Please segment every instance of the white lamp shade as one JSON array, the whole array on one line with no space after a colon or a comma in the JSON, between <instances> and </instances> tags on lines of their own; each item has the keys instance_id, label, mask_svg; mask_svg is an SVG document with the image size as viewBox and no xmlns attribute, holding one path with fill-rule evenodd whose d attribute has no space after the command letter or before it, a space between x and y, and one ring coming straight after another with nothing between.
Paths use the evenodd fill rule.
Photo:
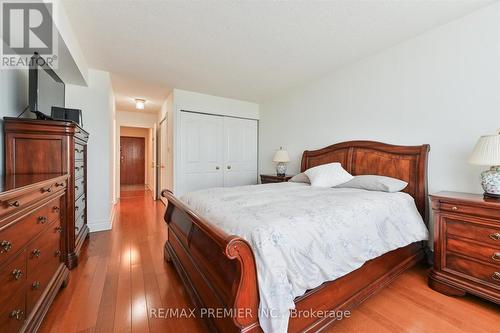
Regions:
<instances>
[{"instance_id":1,"label":"white lamp shade","mask_svg":"<svg viewBox=\"0 0 500 333\"><path fill-rule=\"evenodd\" d=\"M286 150L279 149L281 150L277 150L273 158L273 162L289 162L290 160L289 156Z\"/></svg>"},{"instance_id":2,"label":"white lamp shade","mask_svg":"<svg viewBox=\"0 0 500 333\"><path fill-rule=\"evenodd\" d=\"M498 135L494 135L482 136L478 141L469 159L469 163L479 165L491 166L495 166L500 165L500 134Z\"/></svg>"}]
</instances>

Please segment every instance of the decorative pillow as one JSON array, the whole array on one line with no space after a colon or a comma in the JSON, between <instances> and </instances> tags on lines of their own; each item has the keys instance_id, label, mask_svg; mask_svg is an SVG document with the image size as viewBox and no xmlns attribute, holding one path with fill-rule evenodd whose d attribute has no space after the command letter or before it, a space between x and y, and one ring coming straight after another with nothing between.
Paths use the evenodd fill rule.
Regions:
<instances>
[{"instance_id":1,"label":"decorative pillow","mask_svg":"<svg viewBox=\"0 0 500 333\"><path fill-rule=\"evenodd\" d=\"M318 166L309 169L304 172L309 179L312 186L317 187L332 187L349 181L353 179L353 176L348 173L347 171L342 168L341 164L336 162L337 163L331 163Z\"/></svg>"},{"instance_id":2,"label":"decorative pillow","mask_svg":"<svg viewBox=\"0 0 500 333\"><path fill-rule=\"evenodd\" d=\"M408 184L408 183L398 179L384 176L372 175L361 175L353 177L353 179L345 183L335 186L338 188L352 188L363 189L373 191L394 192L398 192L404 189Z\"/></svg>"},{"instance_id":3,"label":"decorative pillow","mask_svg":"<svg viewBox=\"0 0 500 333\"><path fill-rule=\"evenodd\" d=\"M292 177L289 181L290 182L305 183L310 184L310 181L308 177L303 173L300 173Z\"/></svg>"}]
</instances>

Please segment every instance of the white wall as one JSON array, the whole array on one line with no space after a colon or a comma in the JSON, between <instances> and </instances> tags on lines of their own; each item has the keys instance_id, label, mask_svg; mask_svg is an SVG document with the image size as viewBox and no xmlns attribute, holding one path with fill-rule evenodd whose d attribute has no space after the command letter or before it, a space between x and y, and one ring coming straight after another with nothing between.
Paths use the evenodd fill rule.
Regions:
<instances>
[{"instance_id":1,"label":"white wall","mask_svg":"<svg viewBox=\"0 0 500 333\"><path fill-rule=\"evenodd\" d=\"M90 135L87 149L88 155L87 178L88 199L88 225L91 232L111 229L113 214L113 158L112 129L114 101L110 77L108 72L89 69L88 75L88 87L66 85L66 107L82 109L83 126Z\"/></svg>"},{"instance_id":2,"label":"white wall","mask_svg":"<svg viewBox=\"0 0 500 333\"><path fill-rule=\"evenodd\" d=\"M187 111L227 116L255 119L259 119L260 113L258 104L250 102L233 99L210 95L187 91L178 89L174 89L171 95L172 101L172 121L168 123L173 124L170 132L172 136L173 158L173 176L171 189L175 193L180 174L178 165L179 157L180 127L180 111ZM169 102L170 95L166 102L170 103Z\"/></svg>"},{"instance_id":3,"label":"white wall","mask_svg":"<svg viewBox=\"0 0 500 333\"><path fill-rule=\"evenodd\" d=\"M301 154L305 149L316 149L338 142L356 139L365 139L405 145L430 144L429 179L430 193L442 190L467 191L481 193L479 171L484 168L467 165L467 159L477 139L482 135L492 133L500 126L500 5L496 3L472 14L421 35L335 72L322 79L299 88L261 104L260 139L260 172L274 172L272 157L275 150L282 146L288 150L292 161L289 166L290 174L299 171Z\"/></svg>"},{"instance_id":4,"label":"white wall","mask_svg":"<svg viewBox=\"0 0 500 333\"><path fill-rule=\"evenodd\" d=\"M116 114L115 135L115 167L114 171L115 183L115 192L118 199L120 196L120 150L119 146L120 142L120 127L134 127L151 129L151 139L153 142L152 161L154 165L156 162L156 156L155 135L156 125L158 121L158 114L154 113L140 112L133 112L117 111ZM149 185L153 191L153 197L156 186L156 177L154 167L150 164L147 173L153 175L152 184Z\"/></svg>"}]
</instances>

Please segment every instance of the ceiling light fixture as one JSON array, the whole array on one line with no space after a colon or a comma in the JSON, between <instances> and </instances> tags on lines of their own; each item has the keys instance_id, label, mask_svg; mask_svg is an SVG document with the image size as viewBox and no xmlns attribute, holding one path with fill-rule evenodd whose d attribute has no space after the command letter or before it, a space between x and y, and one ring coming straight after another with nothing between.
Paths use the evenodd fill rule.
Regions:
<instances>
[{"instance_id":1,"label":"ceiling light fixture","mask_svg":"<svg viewBox=\"0 0 500 333\"><path fill-rule=\"evenodd\" d=\"M145 104L146 100L144 99L136 99L138 98L135 99L136 105L136 109L143 110L145 108Z\"/></svg>"}]
</instances>

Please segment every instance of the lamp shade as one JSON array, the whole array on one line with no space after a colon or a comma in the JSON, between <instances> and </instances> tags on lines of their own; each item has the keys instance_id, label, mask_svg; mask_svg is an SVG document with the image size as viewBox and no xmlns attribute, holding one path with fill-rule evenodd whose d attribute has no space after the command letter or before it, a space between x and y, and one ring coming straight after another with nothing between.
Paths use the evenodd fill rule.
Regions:
<instances>
[{"instance_id":1,"label":"lamp shade","mask_svg":"<svg viewBox=\"0 0 500 333\"><path fill-rule=\"evenodd\" d=\"M284 150L281 148L278 150L277 150L273 158L273 162L289 162L290 160L289 156L286 150Z\"/></svg>"},{"instance_id":2,"label":"lamp shade","mask_svg":"<svg viewBox=\"0 0 500 333\"><path fill-rule=\"evenodd\" d=\"M483 136L479 139L469 159L469 163L478 165L495 166L500 165L500 134L495 135Z\"/></svg>"}]
</instances>

